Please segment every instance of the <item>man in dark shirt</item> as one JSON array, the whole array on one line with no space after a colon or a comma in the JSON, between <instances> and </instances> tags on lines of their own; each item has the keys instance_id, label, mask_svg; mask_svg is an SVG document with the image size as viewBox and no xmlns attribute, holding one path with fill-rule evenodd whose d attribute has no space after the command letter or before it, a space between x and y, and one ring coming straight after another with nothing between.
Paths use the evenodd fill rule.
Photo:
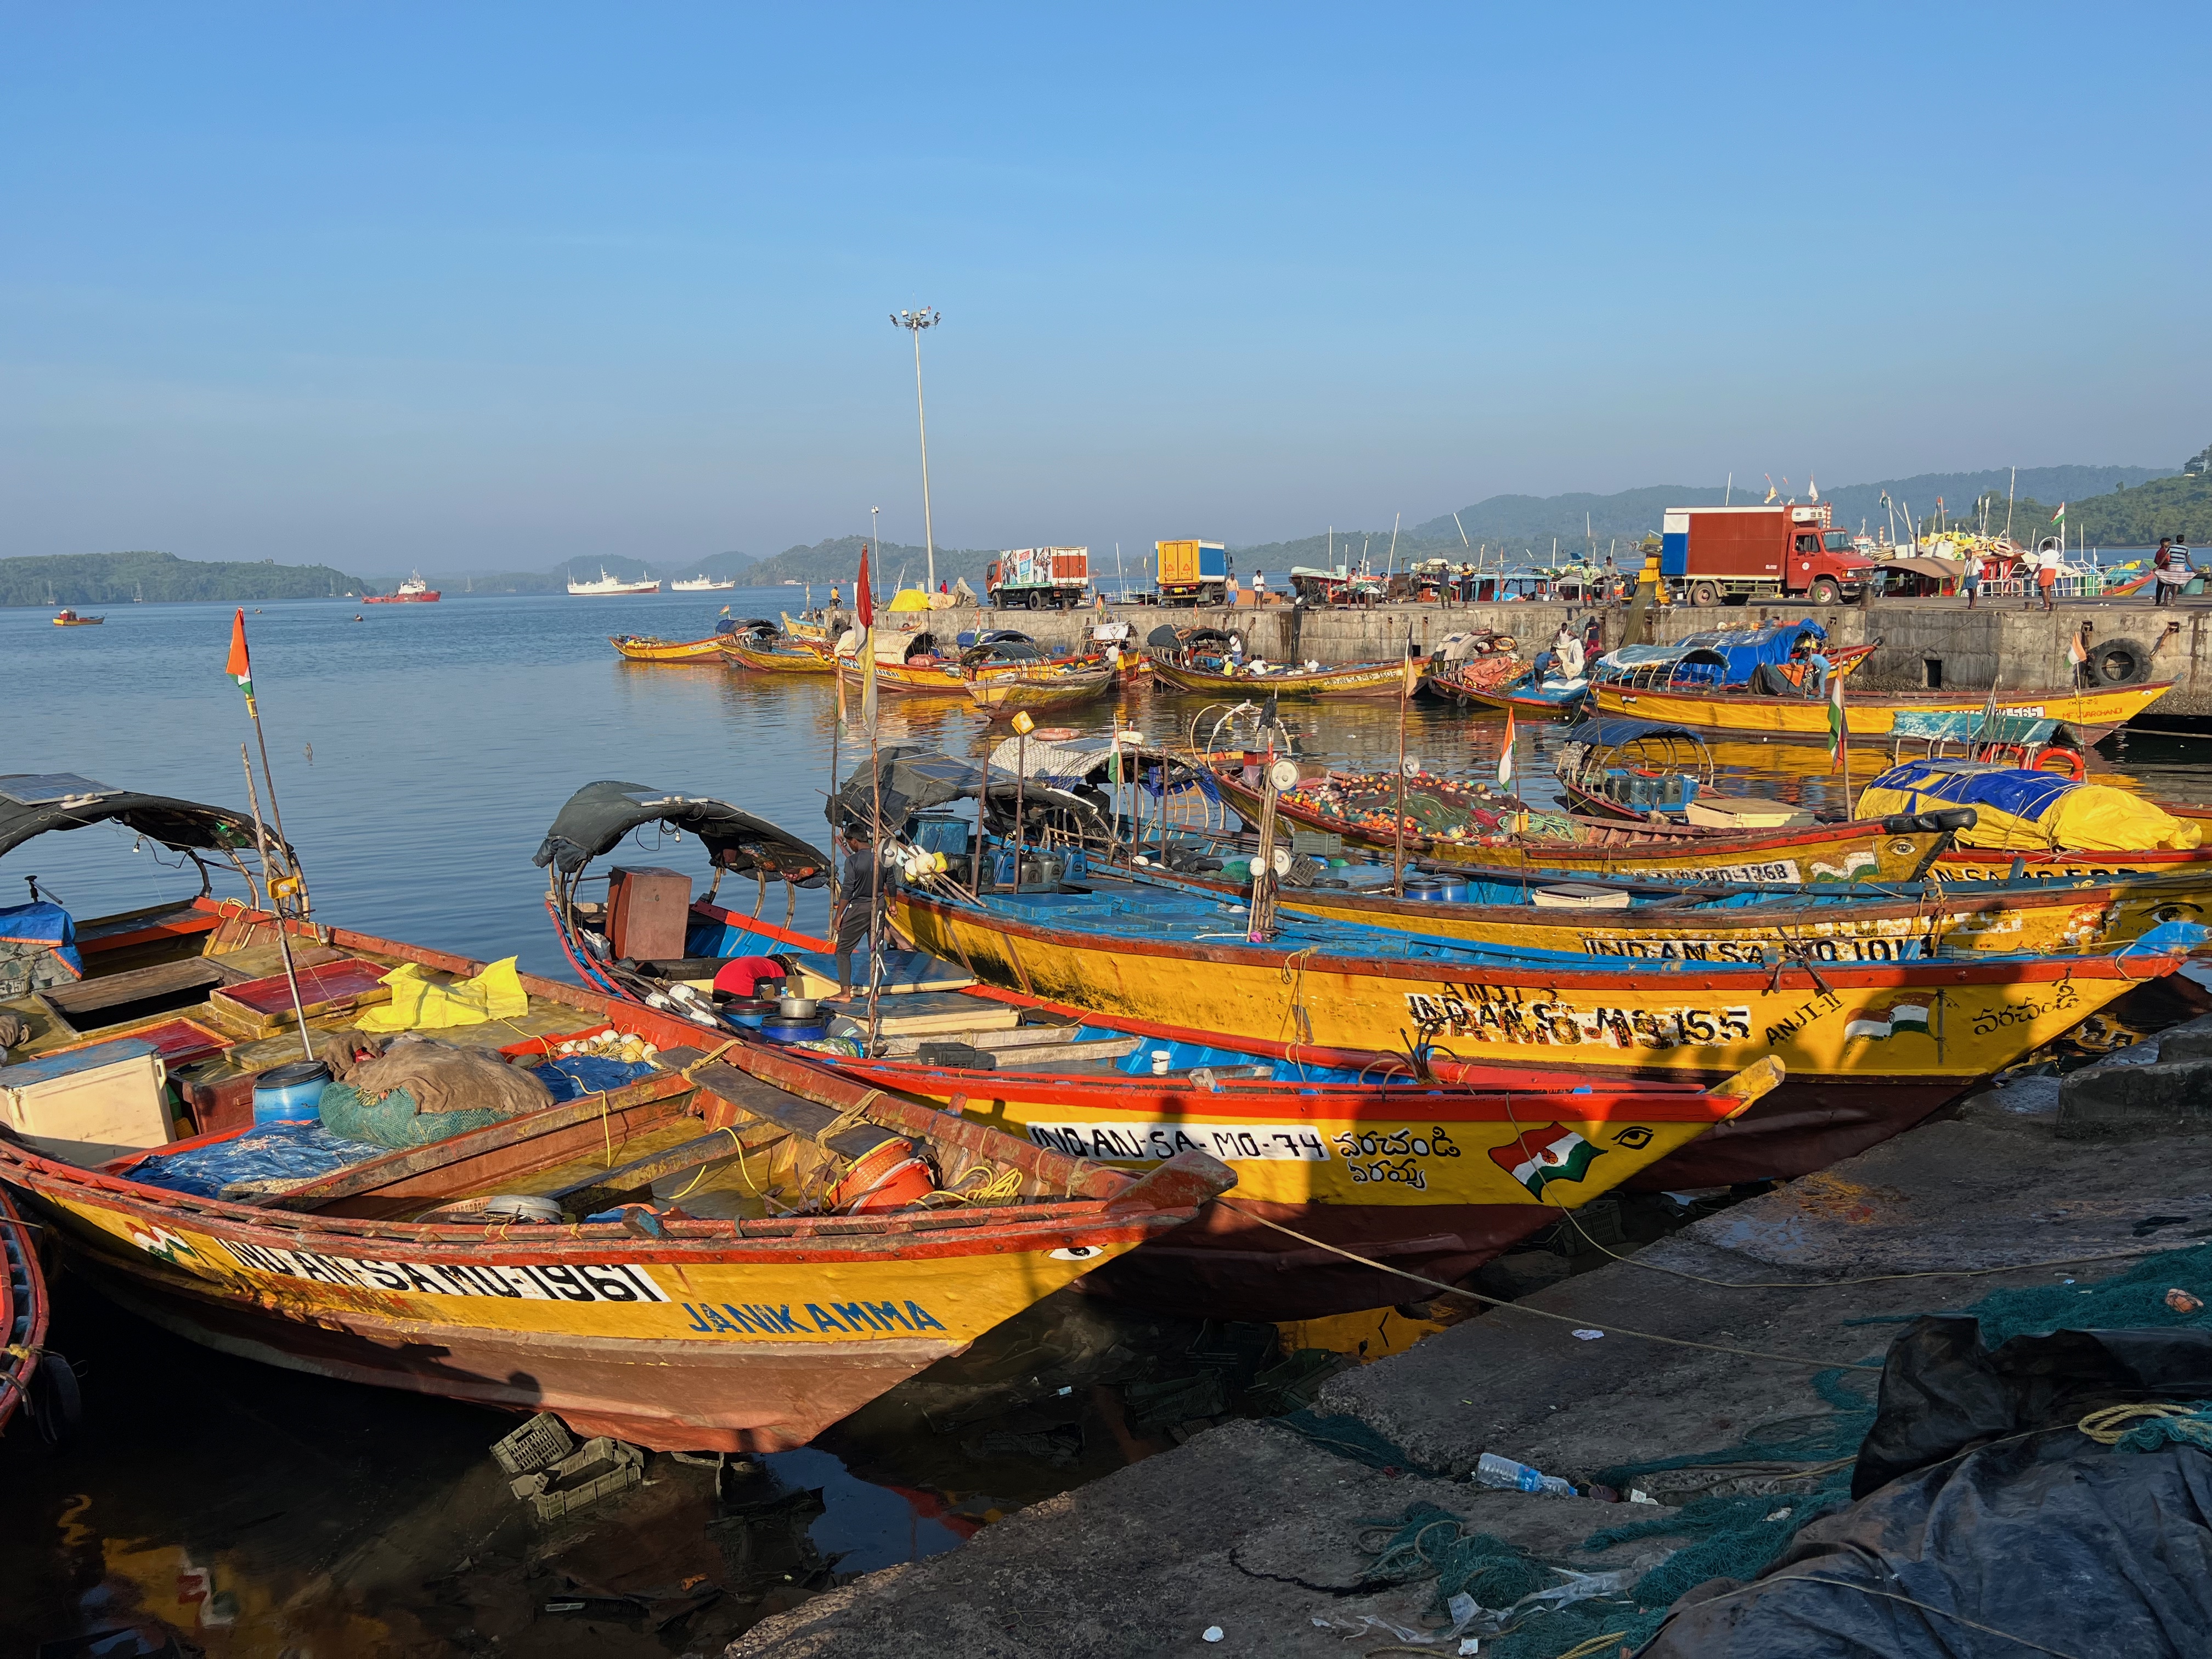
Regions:
<instances>
[{"instance_id":1,"label":"man in dark shirt","mask_svg":"<svg viewBox=\"0 0 2212 1659\"><path fill-rule=\"evenodd\" d=\"M853 995L853 955L858 945L868 939L883 867L870 841L856 829L842 831L838 839L848 854L842 872L839 896L839 910L834 938L834 957L839 984L837 997L842 1000Z\"/></svg>"}]
</instances>

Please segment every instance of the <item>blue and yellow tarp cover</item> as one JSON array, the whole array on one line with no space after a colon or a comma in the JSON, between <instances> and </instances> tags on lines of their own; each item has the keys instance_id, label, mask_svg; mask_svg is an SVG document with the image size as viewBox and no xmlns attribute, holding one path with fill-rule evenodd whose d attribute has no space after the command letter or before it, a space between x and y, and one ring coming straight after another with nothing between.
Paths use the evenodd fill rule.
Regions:
<instances>
[{"instance_id":1,"label":"blue and yellow tarp cover","mask_svg":"<svg viewBox=\"0 0 2212 1659\"><path fill-rule=\"evenodd\" d=\"M2193 848L2200 844L2203 828L2194 821L2176 818L2150 801L2112 787L2074 781L2055 774L1941 759L1903 763L1875 778L1860 796L1856 813L1863 818L1972 805L1977 812L1977 824L1958 836L1961 845L2006 850L2109 852Z\"/></svg>"}]
</instances>

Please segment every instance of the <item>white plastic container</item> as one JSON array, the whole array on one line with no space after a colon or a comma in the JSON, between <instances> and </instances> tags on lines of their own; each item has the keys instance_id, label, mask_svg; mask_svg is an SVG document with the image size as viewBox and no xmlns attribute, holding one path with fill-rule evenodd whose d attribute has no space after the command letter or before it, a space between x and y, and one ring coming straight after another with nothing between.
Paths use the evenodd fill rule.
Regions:
<instances>
[{"instance_id":1,"label":"white plastic container","mask_svg":"<svg viewBox=\"0 0 2212 1659\"><path fill-rule=\"evenodd\" d=\"M131 1152L167 1145L173 1134L167 1099L165 1066L152 1044L127 1037L0 1067L0 1118L40 1154L82 1167L93 1167Z\"/></svg>"}]
</instances>

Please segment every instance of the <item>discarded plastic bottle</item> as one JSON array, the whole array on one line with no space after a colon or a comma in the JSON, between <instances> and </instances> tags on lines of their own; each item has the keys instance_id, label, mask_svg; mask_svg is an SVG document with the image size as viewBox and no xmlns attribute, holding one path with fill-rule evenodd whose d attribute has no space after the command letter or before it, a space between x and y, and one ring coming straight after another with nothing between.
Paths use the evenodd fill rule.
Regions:
<instances>
[{"instance_id":1,"label":"discarded plastic bottle","mask_svg":"<svg viewBox=\"0 0 2212 1659\"><path fill-rule=\"evenodd\" d=\"M1483 1453L1474 1473L1477 1483L1488 1487L1564 1497L1575 1496L1572 1484L1561 1478L1545 1475L1534 1468L1492 1453Z\"/></svg>"}]
</instances>

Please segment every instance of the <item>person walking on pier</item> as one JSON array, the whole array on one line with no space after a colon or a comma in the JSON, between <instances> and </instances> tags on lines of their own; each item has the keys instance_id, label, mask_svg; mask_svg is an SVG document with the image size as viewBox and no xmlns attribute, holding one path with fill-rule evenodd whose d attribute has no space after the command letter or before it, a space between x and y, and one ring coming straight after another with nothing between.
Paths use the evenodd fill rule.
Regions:
<instances>
[{"instance_id":1,"label":"person walking on pier","mask_svg":"<svg viewBox=\"0 0 2212 1659\"><path fill-rule=\"evenodd\" d=\"M1982 562L1979 556L1970 554L1964 562L1959 585L1959 592L1964 595L1966 602L1966 608L1971 611L1976 607L1982 580Z\"/></svg>"},{"instance_id":2,"label":"person walking on pier","mask_svg":"<svg viewBox=\"0 0 2212 1659\"><path fill-rule=\"evenodd\" d=\"M2162 606L2172 604L2194 574L2192 562L2185 548L2176 545L2171 537L2161 538L2152 561L2154 580L2154 605Z\"/></svg>"},{"instance_id":3,"label":"person walking on pier","mask_svg":"<svg viewBox=\"0 0 2212 1659\"><path fill-rule=\"evenodd\" d=\"M2037 584L2042 607L2047 613L2054 609L2056 586L2063 556L2055 544L2046 544L2038 555Z\"/></svg>"}]
</instances>

